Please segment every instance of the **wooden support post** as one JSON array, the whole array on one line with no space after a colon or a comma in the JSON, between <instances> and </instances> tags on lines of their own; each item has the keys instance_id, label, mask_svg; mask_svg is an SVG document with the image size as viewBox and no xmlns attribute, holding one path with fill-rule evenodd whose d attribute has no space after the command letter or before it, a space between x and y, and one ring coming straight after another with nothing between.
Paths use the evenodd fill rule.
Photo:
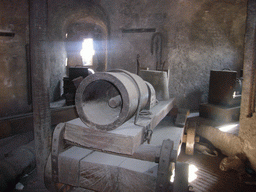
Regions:
<instances>
[{"instance_id":1,"label":"wooden support post","mask_svg":"<svg viewBox=\"0 0 256 192\"><path fill-rule=\"evenodd\" d=\"M239 136L243 143L243 153L245 153L251 164L254 170L256 170L256 138L255 134L256 128L255 122L256 122L255 104L255 100L256 92L255 94L256 81L255 83L256 77L256 59L255 55L256 39L256 0L248 0L247 15L246 30L244 48L244 63L242 95L241 102L240 121Z\"/></svg>"},{"instance_id":2,"label":"wooden support post","mask_svg":"<svg viewBox=\"0 0 256 192\"><path fill-rule=\"evenodd\" d=\"M47 59L47 0L31 0L30 3L30 49L32 73L32 87L33 109L33 119L34 127L35 145L36 155L37 171L39 179L43 181L44 171L44 167L46 163L47 158L50 152L51 140L51 133L50 129L51 123L51 116L49 104L49 98L50 76L49 63Z\"/></svg>"},{"instance_id":3,"label":"wooden support post","mask_svg":"<svg viewBox=\"0 0 256 192\"><path fill-rule=\"evenodd\" d=\"M249 0L248 2L247 13L246 29L244 47L244 56L243 77L242 97L241 104L241 111L240 120L247 119L251 117L255 111L255 101L254 103L255 95L255 80L256 72L255 67L256 69L255 62L256 58L255 57L256 35L256 2L253 0Z\"/></svg>"}]
</instances>

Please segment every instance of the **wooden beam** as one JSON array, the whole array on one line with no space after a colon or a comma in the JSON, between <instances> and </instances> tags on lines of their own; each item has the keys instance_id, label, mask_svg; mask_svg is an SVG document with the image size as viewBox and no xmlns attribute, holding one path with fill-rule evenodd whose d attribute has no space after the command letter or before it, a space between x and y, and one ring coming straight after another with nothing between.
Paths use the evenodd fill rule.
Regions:
<instances>
[{"instance_id":1,"label":"wooden beam","mask_svg":"<svg viewBox=\"0 0 256 192\"><path fill-rule=\"evenodd\" d=\"M110 191L108 192L117 191L136 191L151 192L155 191L158 164L156 163L138 160L129 158L121 157L116 155L106 154L99 152L94 152L80 161L80 179L79 183L80 187L82 187L97 191Z\"/></svg>"},{"instance_id":2,"label":"wooden beam","mask_svg":"<svg viewBox=\"0 0 256 192\"><path fill-rule=\"evenodd\" d=\"M66 123L64 138L69 141L80 145L86 147L123 154L132 155L137 149L144 141L144 134L146 128L150 129L154 129L158 124L169 112L173 106L174 99L170 99L167 101L161 101L147 113L140 115L136 125L134 123L134 117L127 121L116 129L109 131L102 130L93 128L87 126L78 118L74 120L70 121Z\"/></svg>"},{"instance_id":3,"label":"wooden beam","mask_svg":"<svg viewBox=\"0 0 256 192\"><path fill-rule=\"evenodd\" d=\"M44 175L44 168L48 157L50 152L51 140L51 116L49 102L50 76L50 69L48 60L47 49L47 19L48 15L47 10L47 0L31 0L29 6L30 4L30 23L29 27L30 31L30 53L31 57L32 77L32 88L33 110L34 135L35 137L36 163L37 161L37 171L39 179L43 181Z\"/></svg>"},{"instance_id":4,"label":"wooden beam","mask_svg":"<svg viewBox=\"0 0 256 192\"><path fill-rule=\"evenodd\" d=\"M157 146L162 145L163 141L167 139L169 139L174 142L173 149L171 157L171 161L175 162L176 161L179 154L180 148L181 148L184 131L184 127L177 127L177 126L172 124L172 117L168 116L166 116L153 131L153 133L150 144Z\"/></svg>"},{"instance_id":5,"label":"wooden beam","mask_svg":"<svg viewBox=\"0 0 256 192\"><path fill-rule=\"evenodd\" d=\"M60 182L74 186L81 187L97 191L155 191L158 164L153 162L144 161L120 156L111 154L104 153L78 147L72 147L59 154L59 171L60 169L59 180Z\"/></svg>"},{"instance_id":6,"label":"wooden beam","mask_svg":"<svg viewBox=\"0 0 256 192\"><path fill-rule=\"evenodd\" d=\"M27 132L32 131L33 131L33 114L32 112L30 113L22 114L9 117L0 118L0 139ZM62 122L64 122L69 121L73 119L78 118L78 115L76 111L75 106L64 106L66 107L55 108L51 109L51 125L56 125Z\"/></svg>"},{"instance_id":7,"label":"wooden beam","mask_svg":"<svg viewBox=\"0 0 256 192\"><path fill-rule=\"evenodd\" d=\"M256 69L255 71L256 65L255 49L256 43L256 10L255 5L256 7L256 2L253 0L248 0L247 14L246 29L244 47L244 53L243 74L243 82L242 91L241 106L241 110L240 119L242 122L240 129L240 131L243 135L244 128L246 133L247 126L246 124L247 118L251 117L255 111L255 89ZM243 125L243 120L245 123L245 125Z\"/></svg>"},{"instance_id":8,"label":"wooden beam","mask_svg":"<svg viewBox=\"0 0 256 192\"><path fill-rule=\"evenodd\" d=\"M208 118L225 123L226 123L239 120L240 110L240 106L230 107L223 106L219 105L209 104L200 104L199 109L200 117Z\"/></svg>"},{"instance_id":9,"label":"wooden beam","mask_svg":"<svg viewBox=\"0 0 256 192\"><path fill-rule=\"evenodd\" d=\"M142 144L143 140L144 132L144 128L139 126L134 125L134 123L129 121L116 129L109 131L91 128L87 127L79 118L73 120L66 123L64 138L67 140L85 147L93 148L105 151L128 154L130 155Z\"/></svg>"}]
</instances>

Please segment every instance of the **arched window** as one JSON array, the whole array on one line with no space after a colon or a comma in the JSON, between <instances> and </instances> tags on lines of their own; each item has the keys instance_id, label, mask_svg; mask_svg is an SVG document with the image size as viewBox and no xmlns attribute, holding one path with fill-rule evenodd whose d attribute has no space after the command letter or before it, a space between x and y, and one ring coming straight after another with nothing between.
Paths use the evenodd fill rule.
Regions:
<instances>
[{"instance_id":1,"label":"arched window","mask_svg":"<svg viewBox=\"0 0 256 192\"><path fill-rule=\"evenodd\" d=\"M81 49L80 54L82 58L83 66L87 66L89 67L93 65L93 57L95 53L94 47L93 44L93 38L86 38L83 40L82 47L82 51Z\"/></svg>"},{"instance_id":2,"label":"arched window","mask_svg":"<svg viewBox=\"0 0 256 192\"><path fill-rule=\"evenodd\" d=\"M106 57L107 51L107 37L105 32L105 28L90 21L84 20L80 20L70 24L67 26L66 41L67 63L67 67L74 67L81 66L91 68L95 71L103 71L106 69L107 55Z\"/></svg>"}]
</instances>

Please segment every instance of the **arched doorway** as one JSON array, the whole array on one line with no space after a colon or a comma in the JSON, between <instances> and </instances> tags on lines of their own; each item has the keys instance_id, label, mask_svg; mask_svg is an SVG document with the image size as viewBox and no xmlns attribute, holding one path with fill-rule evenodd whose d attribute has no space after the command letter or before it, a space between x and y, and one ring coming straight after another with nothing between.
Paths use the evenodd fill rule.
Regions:
<instances>
[{"instance_id":1,"label":"arched doorway","mask_svg":"<svg viewBox=\"0 0 256 192\"><path fill-rule=\"evenodd\" d=\"M92 58L92 62L90 66L96 73L107 70L108 52L109 22L108 17L100 5L95 2L85 2L81 3L81 1L73 0L71 7L69 3L51 4L49 12L49 56L51 68L51 78L50 101L58 100L63 93L63 77L69 74L69 67L82 66L83 64L82 58L80 54L82 47L82 43L84 39L91 38L93 39L93 47L95 52Z\"/></svg>"},{"instance_id":2,"label":"arched doorway","mask_svg":"<svg viewBox=\"0 0 256 192\"><path fill-rule=\"evenodd\" d=\"M65 35L66 39L65 43L66 47L67 57L67 67L85 66L94 70L95 71L105 71L107 64L107 32L105 27L98 24L97 25L97 21L87 20L87 17L77 21L72 22L67 26Z\"/></svg>"}]
</instances>

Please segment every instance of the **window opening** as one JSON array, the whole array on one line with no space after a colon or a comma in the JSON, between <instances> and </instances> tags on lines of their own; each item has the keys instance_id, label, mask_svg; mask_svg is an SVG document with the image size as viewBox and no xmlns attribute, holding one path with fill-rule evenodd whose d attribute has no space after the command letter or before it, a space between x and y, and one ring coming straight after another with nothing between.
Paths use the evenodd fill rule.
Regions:
<instances>
[{"instance_id":1,"label":"window opening","mask_svg":"<svg viewBox=\"0 0 256 192\"><path fill-rule=\"evenodd\" d=\"M83 40L82 46L82 50L80 52L81 58L82 56L83 66L92 66L93 62L92 63L93 56L95 53L95 51L93 47L93 39L91 38L87 38Z\"/></svg>"}]
</instances>

